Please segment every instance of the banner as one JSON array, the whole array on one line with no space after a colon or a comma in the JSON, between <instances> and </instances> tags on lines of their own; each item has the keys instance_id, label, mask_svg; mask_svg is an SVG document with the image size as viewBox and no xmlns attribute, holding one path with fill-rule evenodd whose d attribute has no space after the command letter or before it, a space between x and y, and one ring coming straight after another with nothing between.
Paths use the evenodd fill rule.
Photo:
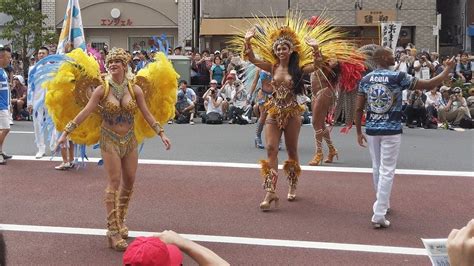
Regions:
<instances>
[{"instance_id":1,"label":"banner","mask_svg":"<svg viewBox=\"0 0 474 266\"><path fill-rule=\"evenodd\" d=\"M66 52L66 48L71 45L73 49L76 48L80 48L86 51L86 45L83 27L80 9L79 0L68 0L68 3L66 11L61 32L57 49L57 54L62 54Z\"/></svg>"},{"instance_id":2,"label":"banner","mask_svg":"<svg viewBox=\"0 0 474 266\"><path fill-rule=\"evenodd\" d=\"M395 52L396 48L401 28L402 24L403 23L395 22L388 22L386 23L381 23L381 46L391 48Z\"/></svg>"}]
</instances>

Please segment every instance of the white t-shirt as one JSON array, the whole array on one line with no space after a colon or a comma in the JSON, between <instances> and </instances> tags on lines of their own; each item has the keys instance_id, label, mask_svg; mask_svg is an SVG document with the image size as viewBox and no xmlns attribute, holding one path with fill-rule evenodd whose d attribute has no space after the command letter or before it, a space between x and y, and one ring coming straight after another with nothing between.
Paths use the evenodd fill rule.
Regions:
<instances>
[{"instance_id":1,"label":"white t-shirt","mask_svg":"<svg viewBox=\"0 0 474 266\"><path fill-rule=\"evenodd\" d=\"M207 110L206 114L208 114L211 112L216 112L222 115L223 115L222 104L223 100L222 97L218 96L217 101L219 103L217 107L215 107L212 101L212 96L208 96L207 100L208 102Z\"/></svg>"},{"instance_id":2,"label":"white t-shirt","mask_svg":"<svg viewBox=\"0 0 474 266\"><path fill-rule=\"evenodd\" d=\"M421 64L419 60L417 60L414 62L414 66L416 69L419 65L420 66L422 67L418 70L420 71L415 71L415 77L422 80L429 80L430 78L430 68L426 66L428 65L425 63Z\"/></svg>"},{"instance_id":3,"label":"white t-shirt","mask_svg":"<svg viewBox=\"0 0 474 266\"><path fill-rule=\"evenodd\" d=\"M427 96L425 104L425 107L432 105L436 108L438 108L441 104L441 100L442 96L440 92L436 92L436 95L432 95L431 91L428 91L425 95Z\"/></svg>"}]
</instances>

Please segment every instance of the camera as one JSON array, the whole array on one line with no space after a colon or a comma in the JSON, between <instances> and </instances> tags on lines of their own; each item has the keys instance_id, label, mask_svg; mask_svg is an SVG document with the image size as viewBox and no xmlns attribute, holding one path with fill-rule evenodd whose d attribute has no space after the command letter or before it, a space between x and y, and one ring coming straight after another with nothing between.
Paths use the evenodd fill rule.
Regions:
<instances>
[{"instance_id":1,"label":"camera","mask_svg":"<svg viewBox=\"0 0 474 266\"><path fill-rule=\"evenodd\" d=\"M454 88L450 90L449 89L449 93L450 95L455 94L459 94L463 91L462 90L460 87L456 87Z\"/></svg>"}]
</instances>

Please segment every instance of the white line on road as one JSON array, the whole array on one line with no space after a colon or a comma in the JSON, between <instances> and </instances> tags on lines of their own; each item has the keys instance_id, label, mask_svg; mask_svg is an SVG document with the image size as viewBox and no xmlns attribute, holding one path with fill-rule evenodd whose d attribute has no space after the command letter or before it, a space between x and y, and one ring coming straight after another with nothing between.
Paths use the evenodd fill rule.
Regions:
<instances>
[{"instance_id":1,"label":"white line on road","mask_svg":"<svg viewBox=\"0 0 474 266\"><path fill-rule=\"evenodd\" d=\"M34 132L30 131L32 132L28 131L10 131L9 134L34 134Z\"/></svg>"},{"instance_id":2,"label":"white line on road","mask_svg":"<svg viewBox=\"0 0 474 266\"><path fill-rule=\"evenodd\" d=\"M397 247L393 246L370 245L322 242L308 241L286 240L242 237L204 235L188 234L182 234L184 237L194 241L203 242L235 244L264 246L283 247L331 250L347 251L366 252L411 255L417 255L426 256L427 252L422 248ZM82 235L104 236L106 233L106 229L81 228L65 227L43 226L26 225L4 224L0 224L0 229L5 231L24 232L51 233ZM144 236L152 236L156 232L134 231L130 231L129 234L131 237Z\"/></svg>"},{"instance_id":3,"label":"white line on road","mask_svg":"<svg viewBox=\"0 0 474 266\"><path fill-rule=\"evenodd\" d=\"M192 166L211 167L243 168L247 168L260 169L260 164L240 163L216 162L189 161L165 160L139 159L139 164L158 165ZM474 172L458 171L449 171L427 170L405 169L396 169L396 174L401 175L415 175L438 176L463 177L474 177ZM372 173L372 168L339 167L313 166L303 166L300 167L305 171L328 172L360 173ZM37 159L33 156L13 155L13 160L50 161L62 161L61 157L44 157L41 159ZM99 158L91 158L86 162L96 163L101 159ZM282 169L282 165L279 165L279 169Z\"/></svg>"}]
</instances>

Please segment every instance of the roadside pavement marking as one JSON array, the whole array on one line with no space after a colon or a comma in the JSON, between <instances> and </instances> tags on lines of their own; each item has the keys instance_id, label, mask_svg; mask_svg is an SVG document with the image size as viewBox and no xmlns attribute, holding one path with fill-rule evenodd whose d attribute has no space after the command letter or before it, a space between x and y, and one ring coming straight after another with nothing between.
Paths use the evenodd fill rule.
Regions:
<instances>
[{"instance_id":1,"label":"roadside pavement marking","mask_svg":"<svg viewBox=\"0 0 474 266\"><path fill-rule=\"evenodd\" d=\"M189 161L166 160L139 159L139 164L152 165L163 165L186 166L215 167L240 168L247 168L258 169L261 167L259 164L241 163L215 162ZM401 175L414 175L437 176L464 177L474 177L474 172L460 171L449 171L427 170L405 169L396 169L396 174ZM311 166L302 165L301 169L306 171L327 172L359 173L372 173L372 168L341 167ZM37 159L33 156L13 155L13 160L40 161L62 161L62 157L53 157L53 158L46 156L40 159ZM85 162L93 163L97 163L101 158L90 158ZM282 169L282 165L279 165L279 169Z\"/></svg>"},{"instance_id":2,"label":"roadside pavement marking","mask_svg":"<svg viewBox=\"0 0 474 266\"><path fill-rule=\"evenodd\" d=\"M270 239L242 237L221 236L189 234L180 234L184 237L193 241L204 242L247 245L266 246L280 247L301 248L345 251L367 252L380 253L410 255L426 256L428 252L423 248L416 248L389 246L337 243L308 241ZM105 236L106 230L102 229L65 227L43 226L7 224L0 224L0 230L7 231L22 232L51 233L81 235ZM130 231L128 235L132 237L145 236L152 236L155 232L137 231Z\"/></svg>"},{"instance_id":3,"label":"roadside pavement marking","mask_svg":"<svg viewBox=\"0 0 474 266\"><path fill-rule=\"evenodd\" d=\"M34 132L32 131L11 131L8 133L13 134L34 134Z\"/></svg>"}]
</instances>

